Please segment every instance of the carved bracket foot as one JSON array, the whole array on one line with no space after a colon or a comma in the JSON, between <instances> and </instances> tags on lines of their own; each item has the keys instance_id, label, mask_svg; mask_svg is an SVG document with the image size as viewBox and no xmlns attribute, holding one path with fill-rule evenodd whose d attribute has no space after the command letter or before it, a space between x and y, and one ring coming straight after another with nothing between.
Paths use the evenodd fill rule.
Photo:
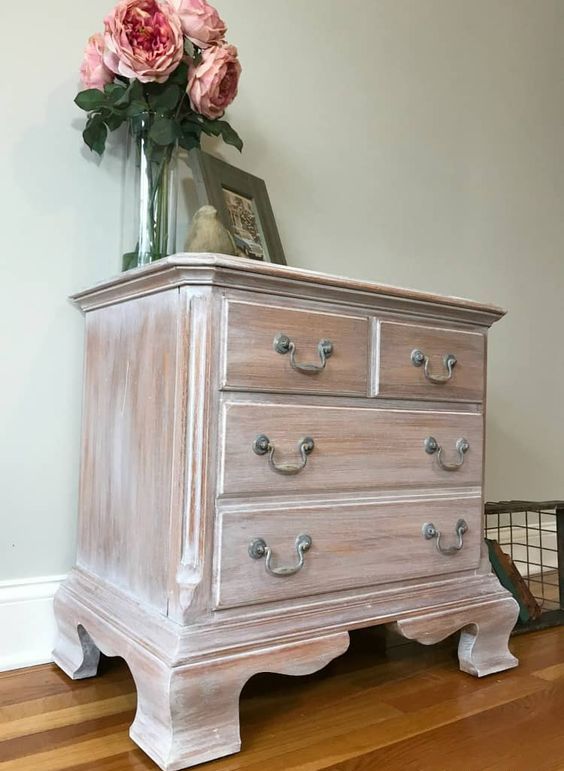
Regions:
<instances>
[{"instance_id":1,"label":"carved bracket foot","mask_svg":"<svg viewBox=\"0 0 564 771\"><path fill-rule=\"evenodd\" d=\"M153 658L136 661L131 667L138 691L138 706L136 716L129 735L164 771L174 771L238 752L241 744L239 729L239 698L242 687L252 675L262 672L273 672L292 675L304 675L317 671L346 650L349 643L348 633L341 633L319 638L217 658L199 663L170 668Z\"/></svg>"},{"instance_id":2,"label":"carved bracket foot","mask_svg":"<svg viewBox=\"0 0 564 771\"><path fill-rule=\"evenodd\" d=\"M510 652L508 646L509 637L517 619L519 608L515 600L508 596L474 606L424 614L400 620L393 625L394 629L405 637L426 644L433 644L445 638L456 631L461 630L458 652L461 670L475 676L480 677L518 666L518 661Z\"/></svg>"},{"instance_id":3,"label":"carved bracket foot","mask_svg":"<svg viewBox=\"0 0 564 771\"><path fill-rule=\"evenodd\" d=\"M239 730L239 698L242 687L251 676L265 671L291 675L305 675L317 671L348 649L349 637L347 632L334 633L291 643L268 644L242 652L228 651L199 661L173 666L143 646L131 640L113 625L103 621L63 587L55 599L55 613L60 634L54 653L55 662L73 679L96 675L100 651L107 655L123 657L130 669L137 689L137 711L130 732L131 738L165 771L176 771L239 751L241 745Z\"/></svg>"},{"instance_id":4,"label":"carved bracket foot","mask_svg":"<svg viewBox=\"0 0 564 771\"><path fill-rule=\"evenodd\" d=\"M62 600L59 593L55 598L55 612L58 630L58 634L53 654L54 661L71 679L82 679L96 676L99 663L100 651L86 630L77 620L67 613L61 611Z\"/></svg>"}]
</instances>

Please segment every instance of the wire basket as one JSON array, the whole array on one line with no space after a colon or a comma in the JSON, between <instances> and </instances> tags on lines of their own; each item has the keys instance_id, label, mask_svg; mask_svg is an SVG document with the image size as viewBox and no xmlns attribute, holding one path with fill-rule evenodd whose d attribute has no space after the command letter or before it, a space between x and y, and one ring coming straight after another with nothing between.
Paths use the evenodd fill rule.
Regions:
<instances>
[{"instance_id":1,"label":"wire basket","mask_svg":"<svg viewBox=\"0 0 564 771\"><path fill-rule=\"evenodd\" d=\"M531 501L504 501L485 503L485 536L487 540L492 565L502 584L512 592L520 605L520 614L516 630L536 629L564 624L564 501L535 502Z\"/></svg>"}]
</instances>

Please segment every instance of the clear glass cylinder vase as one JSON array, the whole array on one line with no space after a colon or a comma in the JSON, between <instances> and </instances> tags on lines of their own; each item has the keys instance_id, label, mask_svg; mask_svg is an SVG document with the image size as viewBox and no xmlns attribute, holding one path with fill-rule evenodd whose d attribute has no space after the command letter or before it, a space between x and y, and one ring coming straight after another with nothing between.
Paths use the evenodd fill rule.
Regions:
<instances>
[{"instance_id":1,"label":"clear glass cylinder vase","mask_svg":"<svg viewBox=\"0 0 564 771\"><path fill-rule=\"evenodd\" d=\"M178 185L177 162L177 144L163 146L156 143L150 138L150 131L156 116L150 113L144 113L130 119L128 126L125 175L122 235L123 255L122 266L124 270L148 264L153 261L174 253L176 248L176 228Z\"/></svg>"}]
</instances>

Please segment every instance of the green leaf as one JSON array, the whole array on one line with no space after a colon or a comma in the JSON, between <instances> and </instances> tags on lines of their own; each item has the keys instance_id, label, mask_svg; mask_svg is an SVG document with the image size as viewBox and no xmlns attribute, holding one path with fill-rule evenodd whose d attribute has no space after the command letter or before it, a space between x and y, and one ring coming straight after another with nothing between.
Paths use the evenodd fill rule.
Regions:
<instances>
[{"instance_id":1,"label":"green leaf","mask_svg":"<svg viewBox=\"0 0 564 771\"><path fill-rule=\"evenodd\" d=\"M98 109L105 104L106 98L105 93L97 89L92 88L79 92L75 98L75 103L79 108L88 112Z\"/></svg>"},{"instance_id":2,"label":"green leaf","mask_svg":"<svg viewBox=\"0 0 564 771\"><path fill-rule=\"evenodd\" d=\"M231 126L228 122L224 121L217 121L220 126L220 132L223 140L226 144L231 145L238 149L241 152L243 148L243 142L238 134Z\"/></svg>"},{"instance_id":3,"label":"green leaf","mask_svg":"<svg viewBox=\"0 0 564 771\"><path fill-rule=\"evenodd\" d=\"M138 251L131 251L123 254L122 261L122 269L123 271L138 267L138 257L139 259Z\"/></svg>"},{"instance_id":4,"label":"green leaf","mask_svg":"<svg viewBox=\"0 0 564 771\"><path fill-rule=\"evenodd\" d=\"M177 122L169 118L162 117L155 120L149 132L149 138L158 145L165 146L173 143L178 139L180 132L180 128Z\"/></svg>"},{"instance_id":5,"label":"green leaf","mask_svg":"<svg viewBox=\"0 0 564 771\"><path fill-rule=\"evenodd\" d=\"M200 147L200 138L193 134L187 132L182 134L179 140L179 145L188 151Z\"/></svg>"},{"instance_id":6,"label":"green leaf","mask_svg":"<svg viewBox=\"0 0 564 771\"><path fill-rule=\"evenodd\" d=\"M194 125L198 126L200 130L203 128L205 119L197 113L191 111L182 119L189 122Z\"/></svg>"},{"instance_id":7,"label":"green leaf","mask_svg":"<svg viewBox=\"0 0 564 771\"><path fill-rule=\"evenodd\" d=\"M133 118L148 111L148 106L145 102L137 101L133 101L127 106L126 113L126 117Z\"/></svg>"},{"instance_id":8,"label":"green leaf","mask_svg":"<svg viewBox=\"0 0 564 771\"><path fill-rule=\"evenodd\" d=\"M200 115L193 114L185 119L186 120L200 131L210 136L219 136L220 130L217 126L217 121L212 121Z\"/></svg>"},{"instance_id":9,"label":"green leaf","mask_svg":"<svg viewBox=\"0 0 564 771\"><path fill-rule=\"evenodd\" d=\"M99 155L103 155L108 130L102 118L98 113L88 119L86 126L83 132L83 138L88 147Z\"/></svg>"},{"instance_id":10,"label":"green leaf","mask_svg":"<svg viewBox=\"0 0 564 771\"><path fill-rule=\"evenodd\" d=\"M126 112L107 109L105 109L100 112L104 122L110 131L115 130L120 127L127 118Z\"/></svg>"},{"instance_id":11,"label":"green leaf","mask_svg":"<svg viewBox=\"0 0 564 771\"><path fill-rule=\"evenodd\" d=\"M201 123L194 120L190 117L182 119L180 126L182 134L190 134L194 136L199 139L201 135L203 127Z\"/></svg>"},{"instance_id":12,"label":"green leaf","mask_svg":"<svg viewBox=\"0 0 564 771\"><path fill-rule=\"evenodd\" d=\"M132 99L136 99L143 100L144 98L144 88L142 82L134 78L130 83L130 87L129 87Z\"/></svg>"},{"instance_id":13,"label":"green leaf","mask_svg":"<svg viewBox=\"0 0 564 771\"><path fill-rule=\"evenodd\" d=\"M134 102L145 102L143 87L142 83L136 79L134 79L129 84L121 96L114 102L115 106L126 106Z\"/></svg>"},{"instance_id":14,"label":"green leaf","mask_svg":"<svg viewBox=\"0 0 564 771\"><path fill-rule=\"evenodd\" d=\"M163 85L157 93L149 95L149 106L157 113L164 113L173 111L176 107L183 93L179 85L172 83L168 83Z\"/></svg>"},{"instance_id":15,"label":"green leaf","mask_svg":"<svg viewBox=\"0 0 564 771\"><path fill-rule=\"evenodd\" d=\"M241 152L243 147L243 142L235 130L230 125L227 121L219 120L211 121L205 118L202 126L202 130L209 135L217 136L221 136L224 142L235 147Z\"/></svg>"},{"instance_id":16,"label":"green leaf","mask_svg":"<svg viewBox=\"0 0 564 771\"><path fill-rule=\"evenodd\" d=\"M185 62L181 62L177 68L169 77L166 84L175 84L179 86L184 90L185 90L188 79L188 66Z\"/></svg>"},{"instance_id":17,"label":"green leaf","mask_svg":"<svg viewBox=\"0 0 564 771\"><path fill-rule=\"evenodd\" d=\"M125 93L127 89L124 85L120 83L116 83L112 82L105 85L104 89L104 93L108 96L114 99L121 97Z\"/></svg>"}]
</instances>

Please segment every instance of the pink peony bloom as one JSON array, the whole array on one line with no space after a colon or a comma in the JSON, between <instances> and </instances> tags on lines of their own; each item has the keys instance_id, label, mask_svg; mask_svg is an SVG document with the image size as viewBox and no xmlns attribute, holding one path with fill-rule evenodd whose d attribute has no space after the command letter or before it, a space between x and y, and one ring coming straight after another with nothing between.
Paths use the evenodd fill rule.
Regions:
<instances>
[{"instance_id":1,"label":"pink peony bloom","mask_svg":"<svg viewBox=\"0 0 564 771\"><path fill-rule=\"evenodd\" d=\"M204 49L199 65L190 67L187 91L193 109L211 120L219 118L236 97L241 68L237 55L237 50L235 46L225 44Z\"/></svg>"},{"instance_id":2,"label":"pink peony bloom","mask_svg":"<svg viewBox=\"0 0 564 771\"><path fill-rule=\"evenodd\" d=\"M96 33L89 38L84 54L84 57L80 69L80 74L83 85L87 89L93 88L103 91L105 85L113 81L114 75L105 65L103 58L105 47L103 35L99 33Z\"/></svg>"},{"instance_id":3,"label":"pink peony bloom","mask_svg":"<svg viewBox=\"0 0 564 771\"><path fill-rule=\"evenodd\" d=\"M164 0L121 0L104 21L106 50L104 61L107 67L117 74L144 82L164 82L180 63L183 55L183 36L179 18L173 7Z\"/></svg>"},{"instance_id":4,"label":"pink peony bloom","mask_svg":"<svg viewBox=\"0 0 564 771\"><path fill-rule=\"evenodd\" d=\"M218 11L204 0L172 0L180 18L184 34L199 48L204 49L223 40L227 30L226 25L220 17Z\"/></svg>"}]
</instances>

